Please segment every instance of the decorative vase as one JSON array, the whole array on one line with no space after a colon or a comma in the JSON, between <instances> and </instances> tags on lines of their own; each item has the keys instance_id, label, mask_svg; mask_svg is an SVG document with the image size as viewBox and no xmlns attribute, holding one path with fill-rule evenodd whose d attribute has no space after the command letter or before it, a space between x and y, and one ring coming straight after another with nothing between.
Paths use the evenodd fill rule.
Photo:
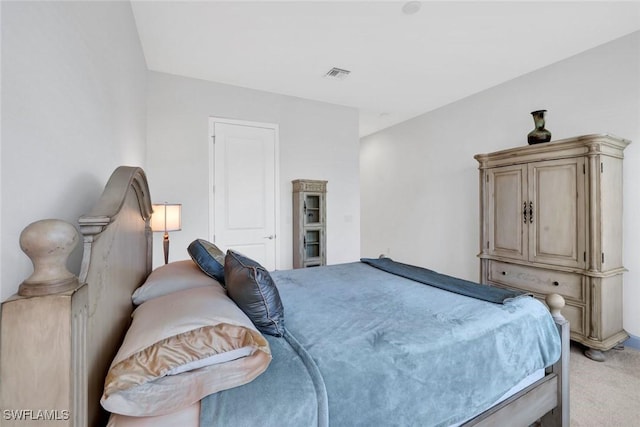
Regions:
<instances>
[{"instance_id":1,"label":"decorative vase","mask_svg":"<svg viewBox=\"0 0 640 427\"><path fill-rule=\"evenodd\" d=\"M551 140L551 132L544 128L545 124L545 114L547 110L539 110L531 112L535 125L535 129L531 131L528 135L528 144L532 145L533 144L548 142Z\"/></svg>"}]
</instances>

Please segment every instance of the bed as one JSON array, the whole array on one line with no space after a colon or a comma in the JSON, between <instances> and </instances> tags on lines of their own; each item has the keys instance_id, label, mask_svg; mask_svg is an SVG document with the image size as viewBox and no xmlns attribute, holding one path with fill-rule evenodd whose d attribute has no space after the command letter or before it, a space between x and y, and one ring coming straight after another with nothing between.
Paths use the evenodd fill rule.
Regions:
<instances>
[{"instance_id":1,"label":"bed","mask_svg":"<svg viewBox=\"0 0 640 427\"><path fill-rule=\"evenodd\" d=\"M483 301L389 273L372 260L318 268L270 272L286 317L258 330L259 319L242 320L226 322L242 330L242 343L236 351L252 348L251 352L216 364L162 377L177 381L216 368L216 377L231 381L221 385L207 380L206 398L195 400L199 387L186 387L191 403L171 407L171 399L161 405L151 399L150 406L156 405L150 416L127 415L129 408L109 417L98 404L113 408L105 399L107 386L132 377L128 372L116 381L110 381L114 366L125 366L131 352L121 356L138 318L153 305L171 319L166 302L177 311L191 312L195 300L203 305L213 293L218 314L235 309L228 295L235 295L234 280L223 285L188 288L154 297L138 304L130 327L131 298L153 275L151 264L150 197L145 175L140 168L120 167L114 172L94 210L78 220L84 243L84 259L77 289L35 298L16 297L13 302L40 304L32 310L47 310L47 299L69 299L70 354L40 356L43 361L68 358L66 374L70 382L69 394L53 403L38 401L38 408L65 408L70 416L54 425L108 425L116 427L176 425L187 426L257 425L256 413L261 425L529 425L538 421L543 425L568 426L568 323L560 313L564 301L557 295L548 296L549 314L541 303L527 296L510 297L501 303ZM0 388L36 383L23 365L8 369L6 363L17 364L2 348L2 373L13 372ZM20 332L18 326L8 331L4 323L23 324L29 319L15 320L23 310L6 310L3 305L3 345ZM29 391L12 400L3 400L5 408L34 408ZM456 335L472 336L471 347L464 349L455 341ZM22 350L37 354L39 342L31 342ZM478 333L469 326L487 319ZM481 377L480 385L470 385L473 376ZM229 364L238 367L231 375L225 369ZM182 309L176 294L185 294ZM11 390L0 390L3 397L11 395ZM543 341L552 342L551 347L540 346ZM238 381L238 370L245 376Z\"/></svg>"}]
</instances>

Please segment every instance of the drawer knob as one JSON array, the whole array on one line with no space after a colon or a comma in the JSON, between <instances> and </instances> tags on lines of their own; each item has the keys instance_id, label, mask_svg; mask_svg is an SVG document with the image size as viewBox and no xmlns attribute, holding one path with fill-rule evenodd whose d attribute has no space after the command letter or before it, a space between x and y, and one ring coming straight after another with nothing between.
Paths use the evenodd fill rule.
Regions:
<instances>
[{"instance_id":1,"label":"drawer knob","mask_svg":"<svg viewBox=\"0 0 640 427\"><path fill-rule=\"evenodd\" d=\"M506 271L502 271L501 275L502 274L503 275L507 275L507 272Z\"/></svg>"},{"instance_id":2,"label":"drawer knob","mask_svg":"<svg viewBox=\"0 0 640 427\"><path fill-rule=\"evenodd\" d=\"M559 282L558 281L554 281L553 284L555 286L559 286Z\"/></svg>"}]
</instances>

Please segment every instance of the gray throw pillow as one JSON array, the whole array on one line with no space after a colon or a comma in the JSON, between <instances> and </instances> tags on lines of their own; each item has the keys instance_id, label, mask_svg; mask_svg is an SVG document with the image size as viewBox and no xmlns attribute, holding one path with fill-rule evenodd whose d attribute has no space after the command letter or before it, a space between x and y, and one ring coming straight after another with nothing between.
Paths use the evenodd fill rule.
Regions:
<instances>
[{"instance_id":1,"label":"gray throw pillow","mask_svg":"<svg viewBox=\"0 0 640 427\"><path fill-rule=\"evenodd\" d=\"M205 274L217 280L220 284L225 285L224 269L225 255L216 245L203 239L194 240L189 246L187 250L192 259Z\"/></svg>"},{"instance_id":2,"label":"gray throw pillow","mask_svg":"<svg viewBox=\"0 0 640 427\"><path fill-rule=\"evenodd\" d=\"M268 271L257 262L233 250L228 250L225 259L224 270L226 287L229 296L252 321L260 332L278 337L284 335L284 311L278 290Z\"/></svg>"}]
</instances>

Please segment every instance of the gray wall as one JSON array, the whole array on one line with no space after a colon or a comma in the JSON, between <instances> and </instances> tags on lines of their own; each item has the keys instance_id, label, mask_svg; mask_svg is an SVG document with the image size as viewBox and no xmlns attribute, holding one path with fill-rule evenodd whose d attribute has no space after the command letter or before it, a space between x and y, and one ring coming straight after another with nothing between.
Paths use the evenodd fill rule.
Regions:
<instances>
[{"instance_id":1,"label":"gray wall","mask_svg":"<svg viewBox=\"0 0 640 427\"><path fill-rule=\"evenodd\" d=\"M211 141L208 128L209 117L214 117L279 124L279 152L280 230L279 241L280 259L276 261L278 270L292 267L292 180L300 178L328 180L327 207L327 263L338 263L358 260L360 252L360 209L358 111L351 108L156 72L150 72L148 98L148 141L147 170L153 202L182 203L182 231L170 233L170 261L190 258L185 248L196 238L208 239L211 234L209 227L209 162ZM161 234L155 234L154 266L162 264Z\"/></svg>"},{"instance_id":2,"label":"gray wall","mask_svg":"<svg viewBox=\"0 0 640 427\"><path fill-rule=\"evenodd\" d=\"M479 237L478 166L472 155L528 144L525 137L534 125L529 113L537 109L547 109L547 127L556 139L595 133L610 133L635 141L625 150L624 193L625 266L629 269L624 278L624 326L630 334L640 335L640 312L637 308L640 296L640 209L640 31L451 104L363 139L361 153L361 198L362 256L376 256L383 252L394 258L472 280L479 279Z\"/></svg>"},{"instance_id":3,"label":"gray wall","mask_svg":"<svg viewBox=\"0 0 640 427\"><path fill-rule=\"evenodd\" d=\"M113 169L122 164L144 166L146 121L146 66L129 2L3 2L1 18L2 36L2 125L1 130L2 152L0 177L2 202L0 218L1 254L0 298L4 300L17 291L18 285L32 273L31 263L19 246L19 233L31 222L45 218L59 218L76 225L78 217L87 212L100 194ZM80 244L70 260L70 269L77 274L79 270L81 250Z\"/></svg>"}]
</instances>

